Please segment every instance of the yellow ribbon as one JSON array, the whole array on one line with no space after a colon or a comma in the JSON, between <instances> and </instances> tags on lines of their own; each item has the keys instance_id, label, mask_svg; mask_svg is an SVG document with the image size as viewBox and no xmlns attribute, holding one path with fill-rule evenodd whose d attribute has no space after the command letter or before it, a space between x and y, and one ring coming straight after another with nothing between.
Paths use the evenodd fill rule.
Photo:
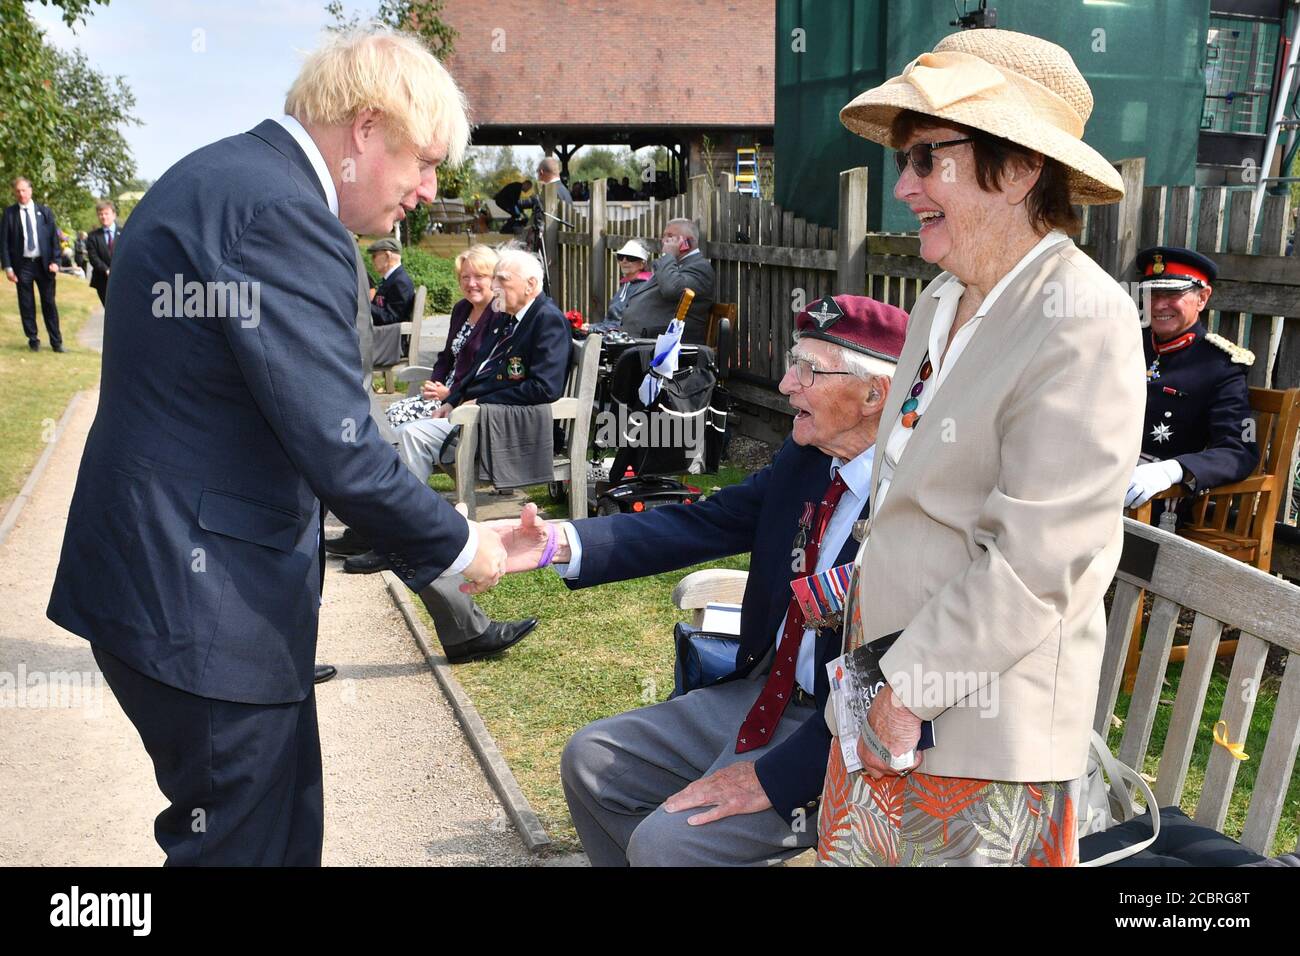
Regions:
<instances>
[{"instance_id":1,"label":"yellow ribbon","mask_svg":"<svg viewBox=\"0 0 1300 956\"><path fill-rule=\"evenodd\" d=\"M1226 721L1221 720L1214 726L1214 743L1225 748L1237 761L1246 761L1250 759L1244 751L1244 741L1235 743L1228 739L1228 729Z\"/></svg>"}]
</instances>

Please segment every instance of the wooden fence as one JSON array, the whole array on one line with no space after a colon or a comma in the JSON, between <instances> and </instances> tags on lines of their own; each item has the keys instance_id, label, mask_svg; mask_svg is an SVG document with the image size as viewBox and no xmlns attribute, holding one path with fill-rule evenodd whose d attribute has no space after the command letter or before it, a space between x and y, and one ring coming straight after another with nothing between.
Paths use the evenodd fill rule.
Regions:
<instances>
[{"instance_id":1,"label":"wooden fence","mask_svg":"<svg viewBox=\"0 0 1300 956\"><path fill-rule=\"evenodd\" d=\"M602 182L595 183L587 210L561 207L550 188L543 193L548 210L573 224L573 229L548 219L547 241L553 293L565 309L579 309L591 320L602 318L619 276L612 252L632 237L654 250L666 221L679 217L694 219L717 275L716 301L737 304L738 326L732 357L732 392L753 415L747 429L769 440L788 433L789 406L775 388L784 371L795 314L825 293L865 294L910 310L922 287L940 271L920 258L917 235L867 232L867 169L859 168L842 172L839 184L840 229L809 223L771 202L715 187L706 176L693 177L687 193L649 208L629 220L610 221ZM1219 267L1208 319L1210 328L1251 349L1258 356L1248 375L1250 385L1280 388L1300 386L1300 258L1284 255L1290 220L1289 196L1268 197L1252 230L1249 189L1144 186L1145 161L1139 157L1116 163L1126 188L1126 198L1117 204L1079 209L1084 225L1078 243L1120 283L1133 282L1136 251L1157 244L1188 246L1213 256Z\"/></svg>"}]
</instances>

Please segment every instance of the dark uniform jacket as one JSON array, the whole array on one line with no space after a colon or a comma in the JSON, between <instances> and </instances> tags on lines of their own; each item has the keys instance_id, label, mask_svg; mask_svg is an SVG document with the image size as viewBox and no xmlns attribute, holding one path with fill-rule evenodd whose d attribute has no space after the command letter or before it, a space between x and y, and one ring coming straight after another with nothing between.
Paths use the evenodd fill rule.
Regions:
<instances>
[{"instance_id":1,"label":"dark uniform jacket","mask_svg":"<svg viewBox=\"0 0 1300 956\"><path fill-rule=\"evenodd\" d=\"M413 282L404 268L400 264L389 276L381 281L376 288L376 293L370 304L372 321L377 326L397 324L411 320L415 294L415 288Z\"/></svg>"},{"instance_id":2,"label":"dark uniform jacket","mask_svg":"<svg viewBox=\"0 0 1300 956\"><path fill-rule=\"evenodd\" d=\"M511 315L493 314L469 375L462 381L457 379L446 401L454 407L471 398L482 404L534 405L553 402L563 395L572 349L571 327L554 301L542 293L529 305L513 330L515 319Z\"/></svg>"},{"instance_id":3,"label":"dark uniform jacket","mask_svg":"<svg viewBox=\"0 0 1300 956\"><path fill-rule=\"evenodd\" d=\"M1246 374L1254 356L1218 335L1209 334L1199 321L1188 332L1166 343L1157 344L1148 332L1144 345L1148 381L1146 413L1142 447L1143 453L1162 460L1177 459L1184 470L1184 485L1197 493L1246 478L1260 461L1249 400Z\"/></svg>"},{"instance_id":4,"label":"dark uniform jacket","mask_svg":"<svg viewBox=\"0 0 1300 956\"><path fill-rule=\"evenodd\" d=\"M831 458L816 448L800 446L788 439L770 464L738 485L729 486L694 504L665 506L644 512L575 521L583 552L578 580L566 582L572 589L674 570L731 555L750 553L750 569L742 602L740 638L735 671L717 683L744 678L765 662L790 603L791 551L806 501L819 499L829 485ZM830 689L825 665L841 653L841 634L836 628L818 630L815 640L815 712L782 744L754 751L758 778L775 811L788 822L795 810L819 799L832 740L823 715ZM851 535L834 561L836 565L853 561L859 544Z\"/></svg>"}]
</instances>

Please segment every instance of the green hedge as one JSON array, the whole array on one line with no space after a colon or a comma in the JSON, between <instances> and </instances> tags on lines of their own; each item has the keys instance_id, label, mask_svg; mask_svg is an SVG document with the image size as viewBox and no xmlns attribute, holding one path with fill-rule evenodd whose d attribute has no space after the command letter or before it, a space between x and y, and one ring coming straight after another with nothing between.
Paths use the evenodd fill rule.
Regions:
<instances>
[{"instance_id":1,"label":"green hedge","mask_svg":"<svg viewBox=\"0 0 1300 956\"><path fill-rule=\"evenodd\" d=\"M453 304L462 297L454 267L453 260L439 257L418 248L408 246L403 249L402 264L417 288L423 284L427 290L426 313L449 313ZM366 255L365 260L367 269L373 281L378 282L380 278L374 271L370 256Z\"/></svg>"}]
</instances>

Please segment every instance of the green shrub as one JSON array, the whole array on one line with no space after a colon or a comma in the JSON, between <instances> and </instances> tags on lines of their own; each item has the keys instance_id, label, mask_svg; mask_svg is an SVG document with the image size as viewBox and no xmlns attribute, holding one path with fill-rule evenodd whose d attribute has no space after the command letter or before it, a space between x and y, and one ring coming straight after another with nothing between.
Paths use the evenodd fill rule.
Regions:
<instances>
[{"instance_id":1,"label":"green shrub","mask_svg":"<svg viewBox=\"0 0 1300 956\"><path fill-rule=\"evenodd\" d=\"M462 297L455 270L453 260L440 257L415 247L405 246L402 255L402 264L417 288L423 284L427 290L426 313L449 313L453 304ZM372 280L377 284L380 278L374 271L371 259L367 254L365 258L367 270Z\"/></svg>"}]
</instances>

